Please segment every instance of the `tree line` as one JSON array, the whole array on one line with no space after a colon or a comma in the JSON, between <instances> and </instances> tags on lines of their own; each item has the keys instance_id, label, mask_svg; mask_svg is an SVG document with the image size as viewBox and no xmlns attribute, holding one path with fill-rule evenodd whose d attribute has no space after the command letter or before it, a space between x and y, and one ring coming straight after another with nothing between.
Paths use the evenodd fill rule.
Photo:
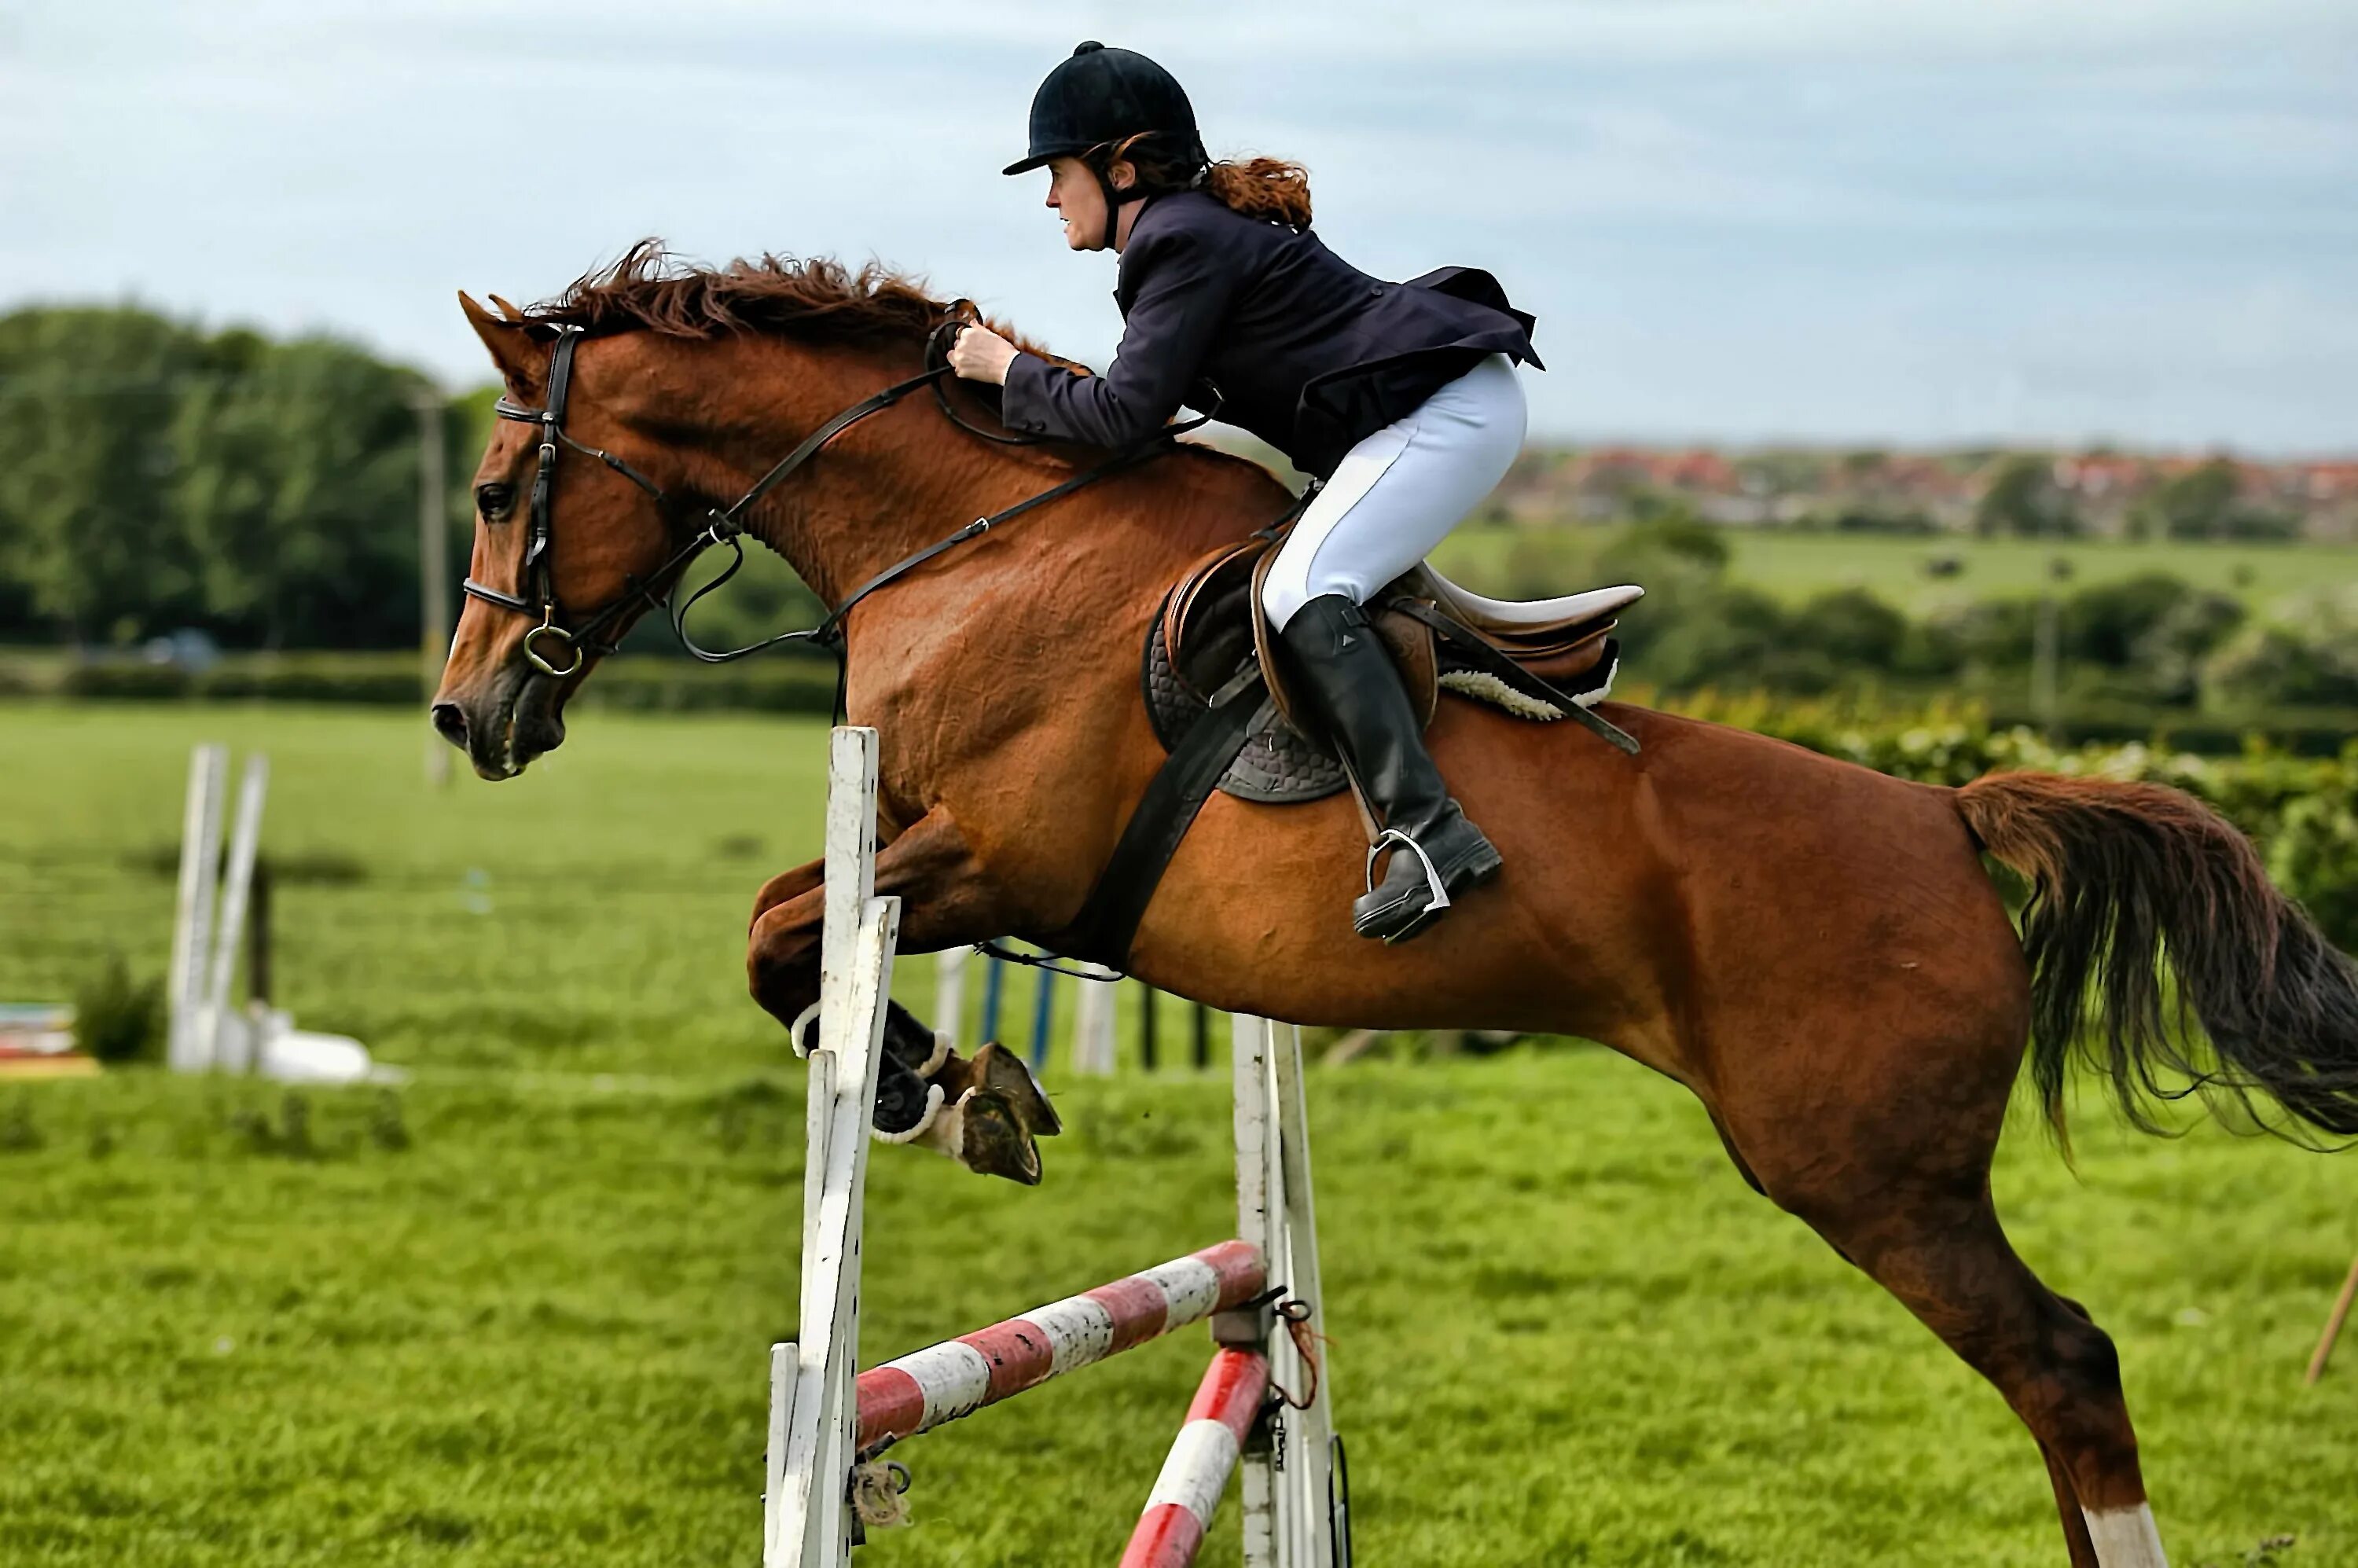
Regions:
<instances>
[{"instance_id":1,"label":"tree line","mask_svg":"<svg viewBox=\"0 0 2358 1568\"><path fill-rule=\"evenodd\" d=\"M432 389L416 371L320 335L277 341L242 328L211 333L140 308L38 307L0 316L0 643L124 647L187 627L202 630L230 649L414 647L420 628L418 398ZM717 645L815 621L822 608L781 559L757 549L727 591L698 608L696 627ZM438 432L447 456L444 539L456 583L468 548L472 466L491 434L497 387L489 384L442 404ZM634 651L668 652L673 643L660 616L644 621L625 642Z\"/></svg>"},{"instance_id":2,"label":"tree line","mask_svg":"<svg viewBox=\"0 0 2358 1568\"><path fill-rule=\"evenodd\" d=\"M119 645L186 626L204 629L230 647L383 647L413 643L418 633L419 397L428 384L417 373L329 337L275 341L249 330L209 332L139 308L39 307L0 318L0 641ZM486 392L442 407L439 434L449 452L472 451L489 411ZM464 516L465 465L455 462L449 515Z\"/></svg>"}]
</instances>

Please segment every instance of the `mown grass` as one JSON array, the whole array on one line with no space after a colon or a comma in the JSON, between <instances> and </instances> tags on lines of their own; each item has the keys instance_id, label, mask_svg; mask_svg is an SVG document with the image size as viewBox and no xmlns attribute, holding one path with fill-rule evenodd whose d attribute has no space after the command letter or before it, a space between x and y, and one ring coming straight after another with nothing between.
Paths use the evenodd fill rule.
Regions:
<instances>
[{"instance_id":1,"label":"mown grass","mask_svg":"<svg viewBox=\"0 0 2358 1568\"><path fill-rule=\"evenodd\" d=\"M760 878L816 848L819 725L585 717L568 747L517 784L424 792L414 722L335 712L0 707L0 998L59 997L112 946L160 968L171 884L145 867L175 835L187 741L216 733L272 752L271 850L314 868L281 892L280 989L306 1023L350 1029L420 1076L402 1090L310 1094L144 1072L0 1090L0 1563L751 1563L755 1556L766 1344L793 1331L801 1089L738 971L744 906ZM1361 1561L1416 1564L2050 1564L2062 1558L2031 1444L1996 1398L1884 1295L1737 1181L1683 1091L1601 1050L1563 1044L1424 1065L1365 1061L1312 1076L1337 1408L1351 1442ZM2178 1563L2240 1563L2262 1539L2293 1533L2283 1564L2358 1564L2358 1354L2312 1392L2299 1368L2358 1233L2351 1165L2200 1128L2176 1141L2138 1139L2084 1111L2076 1178L2028 1124L2010 1135L1996 1181L2020 1249L2055 1286L2085 1301L2118 1340L2164 1532ZM984 1182L936 1159L882 1150L872 1165L867 1351L882 1357L1200 1245L1230 1230L1225 1085L1217 1073L1051 1083L1070 1122L1036 1191ZM920 1522L862 1554L872 1564L1069 1564L1112 1560L1203 1363L1194 1336L1138 1353L909 1445ZM1226 1519L1209 1561L1236 1559Z\"/></svg>"},{"instance_id":2,"label":"mown grass","mask_svg":"<svg viewBox=\"0 0 2358 1568\"><path fill-rule=\"evenodd\" d=\"M2068 561L2071 574L2062 591L2158 571L2212 591L2234 594L2262 611L2290 597L2358 580L2358 546L2301 543L2261 544L1989 538L1948 535L1919 536L1731 527L1719 532L1730 549L1727 576L1794 605L1840 588L1865 588L1916 616L1983 599L2031 596L2056 588L2050 565ZM1564 592L1588 586L1586 563L1614 533L1608 528L1562 524L1458 529L1435 555L1442 567L1471 586L1496 592ZM1937 559L1957 564L1953 574L1935 576L1928 568ZM1534 564L1559 562L1552 574Z\"/></svg>"}]
</instances>

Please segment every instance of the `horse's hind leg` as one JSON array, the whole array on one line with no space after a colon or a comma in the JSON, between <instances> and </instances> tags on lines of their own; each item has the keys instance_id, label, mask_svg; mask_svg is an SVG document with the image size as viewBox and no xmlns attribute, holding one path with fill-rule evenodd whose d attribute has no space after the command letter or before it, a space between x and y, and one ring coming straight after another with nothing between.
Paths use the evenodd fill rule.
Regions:
<instances>
[{"instance_id":1,"label":"horse's hind leg","mask_svg":"<svg viewBox=\"0 0 2358 1568\"><path fill-rule=\"evenodd\" d=\"M1890 1292L1999 1390L2039 1443L2053 1486L2073 1568L2166 1568L2146 1498L2136 1440L2124 1400L2114 1345L2078 1305L2050 1292L2011 1249L1984 1189L1968 1196L1898 1198L1903 1206L1855 1215L1805 1216L1834 1245Z\"/></svg>"},{"instance_id":2,"label":"horse's hind leg","mask_svg":"<svg viewBox=\"0 0 2358 1568\"><path fill-rule=\"evenodd\" d=\"M979 1172L1034 1184L1041 1174L1035 1138L1061 1130L1057 1117L1022 1062L994 1042L963 1058L898 1002L891 1002L885 1027L885 1061L875 1113L878 1131L895 1141L922 1142ZM879 851L875 864L875 892L904 899L899 948L917 953L994 935L1005 923L955 821L939 808L921 818ZM747 957L749 985L754 999L788 1026L815 1031L825 898L822 862L813 862L770 880L756 900Z\"/></svg>"}]
</instances>

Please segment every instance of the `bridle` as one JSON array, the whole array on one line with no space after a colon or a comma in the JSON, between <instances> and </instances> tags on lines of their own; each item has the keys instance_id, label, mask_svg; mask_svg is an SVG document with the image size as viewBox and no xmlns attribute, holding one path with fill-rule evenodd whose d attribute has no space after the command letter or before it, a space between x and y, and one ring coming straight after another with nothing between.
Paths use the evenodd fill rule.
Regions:
<instances>
[{"instance_id":1,"label":"bridle","mask_svg":"<svg viewBox=\"0 0 2358 1568\"><path fill-rule=\"evenodd\" d=\"M467 578L463 592L495 606L540 619L524 638L524 654L535 670L560 680L579 672L589 654L611 654L618 644L600 640L605 630L635 609L667 608L675 634L687 653L706 663L723 663L797 641L828 648L842 659L844 621L855 604L904 574L994 526L1157 453L1177 435L1206 422L1205 417L1163 427L1105 461L1008 508L981 517L889 567L853 591L816 627L785 632L739 648L719 651L701 648L686 633L686 615L693 604L726 583L742 567L746 519L754 506L846 428L930 385L946 417L970 434L1004 444L1036 444L1042 438L992 431L960 416L946 393L947 347L972 319L961 300L927 340L928 368L847 407L822 423L731 504L706 512L700 528L644 579L632 575L627 592L572 627L559 623L550 557L553 536L552 493L558 452L565 446L600 460L654 500L668 525L684 509L671 494L620 458L574 438L563 427L575 353L586 332L580 325L561 325L552 346L545 406L534 410L502 395L494 406L499 418L539 426L541 437L527 512L527 532L519 593L507 592ZM720 573L682 599L673 592L688 568L707 548L729 546L735 557ZM570 659L560 666L539 644L556 643ZM837 709L843 706L839 675Z\"/></svg>"}]
</instances>

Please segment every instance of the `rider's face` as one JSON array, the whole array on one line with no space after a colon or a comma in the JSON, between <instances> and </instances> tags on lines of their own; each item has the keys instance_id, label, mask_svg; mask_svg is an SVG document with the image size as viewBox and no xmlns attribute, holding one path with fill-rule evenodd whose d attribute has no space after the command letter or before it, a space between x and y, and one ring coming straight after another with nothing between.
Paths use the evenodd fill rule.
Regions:
<instances>
[{"instance_id":1,"label":"rider's face","mask_svg":"<svg viewBox=\"0 0 2358 1568\"><path fill-rule=\"evenodd\" d=\"M1048 167L1053 179L1044 204L1060 214L1068 248L1077 251L1104 249L1106 202L1104 192L1092 170L1078 157L1058 157ZM1109 173L1118 188L1129 186L1134 177L1129 164L1116 161Z\"/></svg>"}]
</instances>

